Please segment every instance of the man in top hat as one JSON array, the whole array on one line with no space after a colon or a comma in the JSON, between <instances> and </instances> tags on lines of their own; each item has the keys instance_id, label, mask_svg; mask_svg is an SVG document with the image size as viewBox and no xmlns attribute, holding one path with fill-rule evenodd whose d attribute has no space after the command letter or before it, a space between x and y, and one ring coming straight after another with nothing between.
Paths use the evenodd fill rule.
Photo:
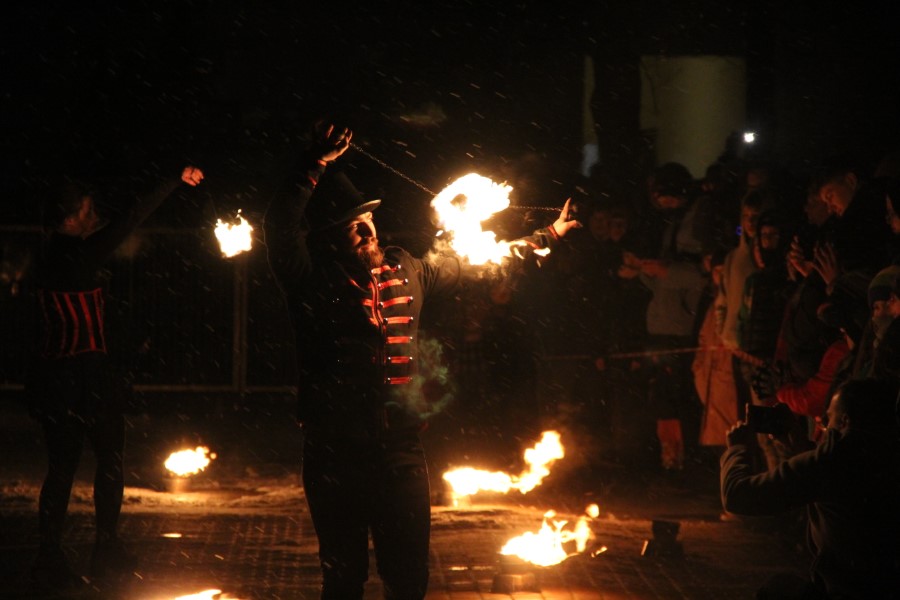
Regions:
<instances>
[{"instance_id":1,"label":"man in top hat","mask_svg":"<svg viewBox=\"0 0 900 600\"><path fill-rule=\"evenodd\" d=\"M423 402L417 383L417 329L422 306L432 297L455 290L460 280L460 262L452 256L436 262L415 258L399 247L380 248L372 213L381 200L367 200L341 172L326 172L326 167L349 148L352 131L328 127L319 133L288 184L274 196L266 214L264 228L270 266L285 296L295 334L299 367L298 417L304 431L303 484L318 539L323 581L322 598L361 599L368 572L368 537L371 532L378 569L387 598L423 598L427 588L430 521L430 491L425 459L418 433L424 424L417 410ZM568 220L568 202L555 224L526 239L535 248L550 247L578 222Z\"/></svg>"}]
</instances>

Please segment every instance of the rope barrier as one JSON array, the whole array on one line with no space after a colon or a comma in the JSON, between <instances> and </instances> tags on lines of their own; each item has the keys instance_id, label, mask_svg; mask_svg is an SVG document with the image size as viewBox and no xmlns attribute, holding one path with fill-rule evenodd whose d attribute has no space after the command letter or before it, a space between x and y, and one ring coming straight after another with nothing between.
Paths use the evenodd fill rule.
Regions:
<instances>
[{"instance_id":1,"label":"rope barrier","mask_svg":"<svg viewBox=\"0 0 900 600\"><path fill-rule=\"evenodd\" d=\"M743 362L759 367L766 366L767 362L744 351L723 346L708 346L704 347L691 347L662 350L654 350L630 352L616 353L597 356L584 354L580 355L555 355L545 356L543 360L586 360L634 358L640 358L714 351L728 351L734 355Z\"/></svg>"}]
</instances>

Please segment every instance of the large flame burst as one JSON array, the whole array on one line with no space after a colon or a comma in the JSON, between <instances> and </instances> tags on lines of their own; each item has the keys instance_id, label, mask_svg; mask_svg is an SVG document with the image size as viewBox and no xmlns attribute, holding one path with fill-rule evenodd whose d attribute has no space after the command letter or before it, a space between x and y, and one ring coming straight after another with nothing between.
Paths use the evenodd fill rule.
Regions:
<instances>
[{"instance_id":1,"label":"large flame burst","mask_svg":"<svg viewBox=\"0 0 900 600\"><path fill-rule=\"evenodd\" d=\"M458 504L459 499L483 491L506 493L512 490L517 490L524 494L537 487L550 472L549 467L552 463L564 457L564 449L560 440L560 434L555 431L544 431L540 441L533 447L525 450L524 459L529 468L517 477L503 472L492 472L466 467L452 470L444 473L443 477L451 486L454 504Z\"/></svg>"},{"instance_id":2,"label":"large flame burst","mask_svg":"<svg viewBox=\"0 0 900 600\"><path fill-rule=\"evenodd\" d=\"M458 255L474 265L484 265L488 263L500 264L503 258L511 256L511 242L497 241L495 232L482 230L482 222L510 206L509 195L513 188L504 184L500 184L473 172L457 179L445 188L432 200L431 204L437 214L440 226L449 239L450 246Z\"/></svg>"}]
</instances>

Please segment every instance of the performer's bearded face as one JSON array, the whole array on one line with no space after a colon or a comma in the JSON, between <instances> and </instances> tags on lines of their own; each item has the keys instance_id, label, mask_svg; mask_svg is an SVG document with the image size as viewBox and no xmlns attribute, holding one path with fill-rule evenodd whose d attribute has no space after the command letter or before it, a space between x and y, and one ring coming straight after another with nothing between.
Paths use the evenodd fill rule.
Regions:
<instances>
[{"instance_id":1,"label":"performer's bearded face","mask_svg":"<svg viewBox=\"0 0 900 600\"><path fill-rule=\"evenodd\" d=\"M342 238L345 249L359 260L368 270L381 265L384 255L383 250L379 247L372 212L367 212L355 218L342 227L344 234Z\"/></svg>"}]
</instances>

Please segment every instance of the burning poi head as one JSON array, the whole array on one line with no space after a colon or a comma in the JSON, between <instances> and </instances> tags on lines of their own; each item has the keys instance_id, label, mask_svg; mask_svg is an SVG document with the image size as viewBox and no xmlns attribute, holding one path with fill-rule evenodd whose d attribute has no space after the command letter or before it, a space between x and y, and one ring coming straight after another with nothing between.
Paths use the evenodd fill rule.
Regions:
<instances>
[{"instance_id":1,"label":"burning poi head","mask_svg":"<svg viewBox=\"0 0 900 600\"><path fill-rule=\"evenodd\" d=\"M504 184L497 184L490 179L474 173L470 173L456 180L446 187L432 200L431 204L437 214L440 226L449 238L450 246L458 255L474 265L483 265L489 263L500 264L503 259L511 255L511 242L497 241L495 232L482 230L482 222L510 206L509 195L513 188Z\"/></svg>"},{"instance_id":2,"label":"burning poi head","mask_svg":"<svg viewBox=\"0 0 900 600\"><path fill-rule=\"evenodd\" d=\"M221 219L217 219L217 224L215 230L215 235L220 245L220 249L225 257L232 257L243 252L248 251L252 248L252 236L253 228L243 217L238 209L235 221L230 223L225 223Z\"/></svg>"}]
</instances>

